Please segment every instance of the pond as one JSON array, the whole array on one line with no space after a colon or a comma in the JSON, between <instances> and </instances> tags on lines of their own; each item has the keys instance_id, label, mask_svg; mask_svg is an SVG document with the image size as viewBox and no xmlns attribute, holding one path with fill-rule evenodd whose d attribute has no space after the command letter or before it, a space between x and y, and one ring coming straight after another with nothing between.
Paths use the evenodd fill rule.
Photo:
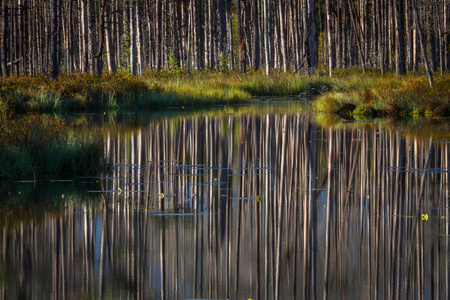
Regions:
<instances>
[{"instance_id":1,"label":"pond","mask_svg":"<svg viewBox=\"0 0 450 300\"><path fill-rule=\"evenodd\" d=\"M236 299L289 299L450 298L449 286L450 254L449 247L450 227L449 170L450 123L446 120L424 120L408 123L390 120L348 122L332 120L333 116L311 115L298 104L288 104L245 107L221 107L200 111L183 110L140 115L104 116L83 116L76 121L97 130L104 138L105 156L109 163L104 173L69 181L21 182L12 186L0 196L0 295L2 299L45 298Z\"/></svg>"}]
</instances>

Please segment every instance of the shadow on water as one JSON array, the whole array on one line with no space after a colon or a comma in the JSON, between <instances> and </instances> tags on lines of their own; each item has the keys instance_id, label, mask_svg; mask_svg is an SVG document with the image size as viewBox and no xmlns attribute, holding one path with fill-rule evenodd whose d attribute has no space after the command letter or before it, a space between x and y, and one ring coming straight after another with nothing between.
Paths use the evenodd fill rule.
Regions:
<instances>
[{"instance_id":1,"label":"shadow on water","mask_svg":"<svg viewBox=\"0 0 450 300\"><path fill-rule=\"evenodd\" d=\"M180 299L193 298L265 299L358 298L449 298L448 274L449 267L449 150L448 121L442 120L419 124L403 124L393 120L369 122L342 122L304 113L292 106L218 109L200 113L194 111L181 115L139 117L121 121L101 118L97 123L103 135L106 155L111 162L107 173L78 180L98 184L73 193L57 191L56 195L88 200L61 202L54 213L45 209L38 219L30 215L14 222L7 218L2 220L0 263L0 294L2 298L41 297ZM89 116L79 123L93 123ZM429 151L430 134L434 141Z\"/></svg>"}]
</instances>

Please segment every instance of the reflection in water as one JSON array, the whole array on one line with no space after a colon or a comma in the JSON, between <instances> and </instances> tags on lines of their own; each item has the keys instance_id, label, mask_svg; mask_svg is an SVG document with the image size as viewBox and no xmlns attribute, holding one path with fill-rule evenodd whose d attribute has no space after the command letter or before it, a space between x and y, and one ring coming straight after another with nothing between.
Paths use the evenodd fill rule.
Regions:
<instances>
[{"instance_id":1,"label":"reflection in water","mask_svg":"<svg viewBox=\"0 0 450 300\"><path fill-rule=\"evenodd\" d=\"M70 202L59 214L50 214L42 220L26 220L18 224L4 223L1 234L0 281L2 298L48 298L111 297L157 299L214 298L246 299L381 298L449 298L448 273L449 267L449 142L434 142L430 152L427 143L412 137L404 137L401 132L376 128L324 129L313 124L306 114L252 114L248 115L197 116L158 120L130 130L104 130L105 151L112 161L110 172L99 180L103 191L94 202ZM429 157L429 167L424 166Z\"/></svg>"}]
</instances>

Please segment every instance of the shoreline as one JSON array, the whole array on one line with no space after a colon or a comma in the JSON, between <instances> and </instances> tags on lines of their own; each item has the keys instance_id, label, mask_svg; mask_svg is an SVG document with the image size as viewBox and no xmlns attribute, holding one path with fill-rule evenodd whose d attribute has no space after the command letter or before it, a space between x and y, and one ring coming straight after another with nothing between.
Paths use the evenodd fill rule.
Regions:
<instances>
[{"instance_id":1,"label":"shoreline","mask_svg":"<svg viewBox=\"0 0 450 300\"><path fill-rule=\"evenodd\" d=\"M62 75L56 80L52 81L48 75L1 78L0 103L0 111L3 115L11 111L22 113L70 112L132 111L139 109L151 110L172 107L206 107L254 102L257 97L313 97L312 111L336 113L345 119L356 119L372 117L389 117L402 118L410 116L450 116L450 75L435 76L435 84L431 89L423 73L413 73L398 78L394 74L380 75L375 71L363 73L357 70L343 70L331 78L320 73L307 77L285 74L267 76L260 73L213 72L195 73L191 78L180 72L166 72L150 73L142 77L134 76L125 73L105 74L101 77L93 74L82 74Z\"/></svg>"}]
</instances>

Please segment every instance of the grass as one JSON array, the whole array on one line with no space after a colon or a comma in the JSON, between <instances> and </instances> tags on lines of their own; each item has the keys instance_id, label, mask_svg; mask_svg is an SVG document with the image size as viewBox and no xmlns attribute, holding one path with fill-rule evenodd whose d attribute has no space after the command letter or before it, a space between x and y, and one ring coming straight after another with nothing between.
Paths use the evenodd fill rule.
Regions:
<instances>
[{"instance_id":1,"label":"grass","mask_svg":"<svg viewBox=\"0 0 450 300\"><path fill-rule=\"evenodd\" d=\"M68 125L64 121L44 115L39 116L33 115L21 117L11 114L0 118L0 182L22 179L32 179L36 176L54 176L60 178L82 175L92 174L99 171L102 161L103 148L102 141L93 133L86 137L78 137L70 133Z\"/></svg>"},{"instance_id":2,"label":"grass","mask_svg":"<svg viewBox=\"0 0 450 300\"><path fill-rule=\"evenodd\" d=\"M353 109L350 113L355 119L368 117L381 116L401 117L412 116L450 116L450 75L446 75L442 76L438 75L434 78L435 83L433 87L429 86L427 78L420 73L412 73L405 76L398 77L393 74L382 75L370 73L354 75L354 74L339 75L331 79L332 91L317 98L314 104L314 110L322 112L338 112L343 109Z\"/></svg>"},{"instance_id":3,"label":"grass","mask_svg":"<svg viewBox=\"0 0 450 300\"><path fill-rule=\"evenodd\" d=\"M203 72L193 71L190 78L185 70L148 72L142 77L132 76L126 73L104 74L101 78L93 74L76 73L71 75L63 74L58 79L53 81L46 75L30 77L11 77L0 80L0 111L39 112L70 111L102 111L133 110L144 108L148 110L167 107L204 107L214 105L224 105L250 102L254 97L269 96L317 96L312 107L315 111L328 112L339 112L351 118L360 118L383 115L396 117L410 115L419 116L429 114L439 116L450 115L450 75L435 75L435 85L431 89L423 72L410 73L406 76L397 77L392 73L381 75L376 69L370 69L364 74L358 69L350 69L336 70L334 78L329 78L323 71L309 77L275 72L268 77L261 72L248 72L244 74L231 71L225 73L208 70Z\"/></svg>"}]
</instances>

